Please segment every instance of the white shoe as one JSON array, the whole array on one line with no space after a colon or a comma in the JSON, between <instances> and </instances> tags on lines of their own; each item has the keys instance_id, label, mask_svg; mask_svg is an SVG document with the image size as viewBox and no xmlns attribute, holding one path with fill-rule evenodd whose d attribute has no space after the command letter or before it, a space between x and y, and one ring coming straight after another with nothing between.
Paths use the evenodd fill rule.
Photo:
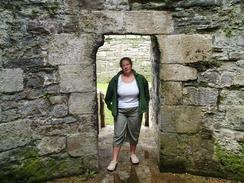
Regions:
<instances>
[{"instance_id":1,"label":"white shoe","mask_svg":"<svg viewBox=\"0 0 244 183\"><path fill-rule=\"evenodd\" d=\"M118 164L117 161L111 161L107 168L107 170L112 172L112 171L116 170L117 164Z\"/></svg>"},{"instance_id":2,"label":"white shoe","mask_svg":"<svg viewBox=\"0 0 244 183\"><path fill-rule=\"evenodd\" d=\"M137 156L135 154L131 154L130 159L133 165L134 164L139 164L139 160Z\"/></svg>"}]
</instances>

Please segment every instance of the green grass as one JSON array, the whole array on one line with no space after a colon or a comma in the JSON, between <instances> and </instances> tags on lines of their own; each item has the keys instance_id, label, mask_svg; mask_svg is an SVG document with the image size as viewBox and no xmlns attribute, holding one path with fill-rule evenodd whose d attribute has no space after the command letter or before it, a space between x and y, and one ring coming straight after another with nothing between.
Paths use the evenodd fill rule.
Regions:
<instances>
[{"instance_id":1,"label":"green grass","mask_svg":"<svg viewBox=\"0 0 244 183\"><path fill-rule=\"evenodd\" d=\"M110 110L106 107L106 103L105 105L104 111L105 115L105 121L106 125L113 125L113 117ZM102 92L104 95L105 98L107 87L108 87L108 83L97 83L97 89L101 91L102 91Z\"/></svg>"}]
</instances>

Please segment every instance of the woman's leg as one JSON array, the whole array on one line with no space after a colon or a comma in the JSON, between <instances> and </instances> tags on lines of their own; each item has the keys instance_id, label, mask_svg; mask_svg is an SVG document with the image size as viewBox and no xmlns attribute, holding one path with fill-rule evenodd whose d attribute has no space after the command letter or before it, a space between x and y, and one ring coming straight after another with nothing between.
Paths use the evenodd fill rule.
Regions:
<instances>
[{"instance_id":1,"label":"woman's leg","mask_svg":"<svg viewBox=\"0 0 244 183\"><path fill-rule=\"evenodd\" d=\"M130 143L130 154L135 154L137 144L134 144Z\"/></svg>"},{"instance_id":2,"label":"woman's leg","mask_svg":"<svg viewBox=\"0 0 244 183\"><path fill-rule=\"evenodd\" d=\"M112 161L116 161L117 163L119 155L121 147L122 146L117 146L113 148L112 159Z\"/></svg>"}]
</instances>

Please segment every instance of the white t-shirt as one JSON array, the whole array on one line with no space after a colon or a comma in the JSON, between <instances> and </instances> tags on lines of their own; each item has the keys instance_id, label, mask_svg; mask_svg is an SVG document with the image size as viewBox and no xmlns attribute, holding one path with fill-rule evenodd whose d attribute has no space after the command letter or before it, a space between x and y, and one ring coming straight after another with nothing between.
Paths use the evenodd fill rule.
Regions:
<instances>
[{"instance_id":1,"label":"white t-shirt","mask_svg":"<svg viewBox=\"0 0 244 183\"><path fill-rule=\"evenodd\" d=\"M139 93L139 89L137 85L137 83L135 79L131 82L127 83L122 81L122 76L120 75L118 79L118 86L117 90L118 96L118 108L127 108L138 107L139 103L138 97Z\"/></svg>"}]
</instances>

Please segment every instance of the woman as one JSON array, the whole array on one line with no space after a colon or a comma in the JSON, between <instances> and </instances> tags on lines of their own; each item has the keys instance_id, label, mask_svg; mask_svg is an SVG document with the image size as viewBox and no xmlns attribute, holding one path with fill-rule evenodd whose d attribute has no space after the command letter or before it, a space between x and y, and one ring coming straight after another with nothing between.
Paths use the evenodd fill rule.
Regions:
<instances>
[{"instance_id":1,"label":"woman","mask_svg":"<svg viewBox=\"0 0 244 183\"><path fill-rule=\"evenodd\" d=\"M111 110L115 122L114 125L113 150L112 155L112 160L107 168L108 171L112 171L115 170L118 162L118 158L121 146L126 139L130 144L130 159L133 164L138 164L139 160L135 153L141 126L142 116L143 112L148 111L149 95L148 83L145 77L135 72L132 68L132 62L129 57L125 57L120 60L120 66L122 70L116 75L113 77L109 83L105 99L108 109Z\"/></svg>"}]
</instances>

